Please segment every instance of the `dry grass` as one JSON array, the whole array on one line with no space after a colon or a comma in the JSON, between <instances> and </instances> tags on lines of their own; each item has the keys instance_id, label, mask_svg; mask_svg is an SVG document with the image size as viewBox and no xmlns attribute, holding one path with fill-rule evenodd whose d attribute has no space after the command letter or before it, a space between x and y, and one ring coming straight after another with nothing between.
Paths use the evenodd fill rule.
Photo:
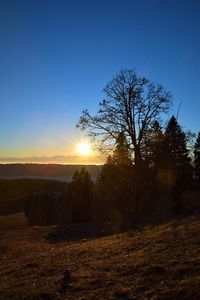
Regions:
<instances>
[{"instance_id":1,"label":"dry grass","mask_svg":"<svg viewBox=\"0 0 200 300\"><path fill-rule=\"evenodd\" d=\"M0 250L0 300L24 299L28 300L57 299L133 299L200 299L200 217L199 215L180 220L175 220L169 223L158 226L147 227L137 230L94 239L86 239L70 242L69 228L43 227L28 227L24 225L16 226L1 225ZM72 280L62 289L63 274L65 270L70 270ZM59 234L62 230L61 239L55 244L51 238L52 234Z\"/></svg>"}]
</instances>

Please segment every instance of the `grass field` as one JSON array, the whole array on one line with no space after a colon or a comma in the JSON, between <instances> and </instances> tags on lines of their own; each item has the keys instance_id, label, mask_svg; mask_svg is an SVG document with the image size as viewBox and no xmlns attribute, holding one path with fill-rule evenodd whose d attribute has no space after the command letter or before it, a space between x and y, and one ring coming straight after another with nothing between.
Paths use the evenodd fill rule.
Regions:
<instances>
[{"instance_id":1,"label":"grass field","mask_svg":"<svg viewBox=\"0 0 200 300\"><path fill-rule=\"evenodd\" d=\"M1 259L0 268L0 300L25 299L33 299L37 300L46 299L133 299L200 299L200 215L194 216L157 226L151 226L128 232L111 235L106 237L92 238L82 236L77 240L72 238L69 227L28 227L24 225L15 226L11 224L8 216L8 222L1 218L0 255ZM67 272L69 278L64 280L63 274ZM22 221L22 216L13 216L16 222L16 217ZM74 234L81 229L81 225L78 226Z\"/></svg>"}]
</instances>

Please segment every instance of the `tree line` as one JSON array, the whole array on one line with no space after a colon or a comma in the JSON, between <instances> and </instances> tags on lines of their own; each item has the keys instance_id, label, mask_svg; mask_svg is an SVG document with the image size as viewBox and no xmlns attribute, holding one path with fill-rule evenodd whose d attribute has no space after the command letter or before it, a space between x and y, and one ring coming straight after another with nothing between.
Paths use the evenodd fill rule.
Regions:
<instances>
[{"instance_id":1,"label":"tree line","mask_svg":"<svg viewBox=\"0 0 200 300\"><path fill-rule=\"evenodd\" d=\"M100 149L105 153L109 152L105 163L96 182L92 182L89 174L85 169L75 173L64 194L59 201L55 198L54 202L61 204L62 217L58 217L58 221L66 223L71 222L108 222L119 227L131 227L143 223L163 221L187 210L183 200L187 191L200 191L200 132L192 149L188 147L194 135L184 132L176 117L172 116L167 124L163 126L162 118L165 113L169 113L172 102L172 95L161 86L143 77L139 77L135 70L122 69L107 85L104 90L105 97L99 104L99 109L95 115L91 115L88 110L84 110L77 125L81 130L86 130L88 135L97 142ZM196 201L194 207L199 207ZM29 209L29 215L34 209Z\"/></svg>"}]
</instances>

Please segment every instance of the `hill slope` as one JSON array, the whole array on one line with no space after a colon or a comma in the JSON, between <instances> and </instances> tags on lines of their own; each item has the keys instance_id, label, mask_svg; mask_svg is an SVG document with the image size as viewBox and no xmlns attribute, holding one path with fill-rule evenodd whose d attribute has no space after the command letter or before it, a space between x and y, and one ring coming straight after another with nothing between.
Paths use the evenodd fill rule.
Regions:
<instances>
[{"instance_id":1,"label":"hill slope","mask_svg":"<svg viewBox=\"0 0 200 300\"><path fill-rule=\"evenodd\" d=\"M79 236L79 240L75 241L72 233L74 228L64 227L35 227L29 228L21 225L16 227L1 224L0 249L1 253L0 274L0 291L1 299L78 299L200 299L200 215L194 216L157 226L147 227L141 229L99 238L83 239L85 235ZM62 285L63 275L66 270L70 270L71 280ZM81 226L75 228L75 238Z\"/></svg>"}]
</instances>

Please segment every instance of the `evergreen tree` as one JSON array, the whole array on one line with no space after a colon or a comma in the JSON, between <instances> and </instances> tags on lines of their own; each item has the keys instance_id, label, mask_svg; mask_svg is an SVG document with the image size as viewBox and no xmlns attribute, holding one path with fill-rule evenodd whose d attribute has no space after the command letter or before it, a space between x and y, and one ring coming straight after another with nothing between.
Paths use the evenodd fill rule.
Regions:
<instances>
[{"instance_id":1,"label":"evergreen tree","mask_svg":"<svg viewBox=\"0 0 200 300\"><path fill-rule=\"evenodd\" d=\"M115 148L114 149L113 154L109 159L111 158L113 164L124 167L133 165L132 164L131 155L130 149L126 141L126 140L125 136L123 132L120 132L117 137L116 140Z\"/></svg>"},{"instance_id":2,"label":"evergreen tree","mask_svg":"<svg viewBox=\"0 0 200 300\"><path fill-rule=\"evenodd\" d=\"M157 121L155 121L152 126L152 127L149 131L147 137L148 137L145 144L145 164L149 167L151 167L157 170L161 163L163 152L163 147L164 135L162 131L160 123Z\"/></svg>"},{"instance_id":3,"label":"evergreen tree","mask_svg":"<svg viewBox=\"0 0 200 300\"><path fill-rule=\"evenodd\" d=\"M131 156L131 152L128 146L123 131L118 136L116 140L115 147L112 155L109 155L103 167L97 184L98 188L98 198L99 212L101 216L104 215L110 221L114 223L118 226L124 225L128 223L129 214L131 205L132 205L133 191L135 188L133 184L133 168Z\"/></svg>"},{"instance_id":4,"label":"evergreen tree","mask_svg":"<svg viewBox=\"0 0 200 300\"><path fill-rule=\"evenodd\" d=\"M198 132L198 134L194 147L194 163L195 179L196 181L198 186L200 187L200 132Z\"/></svg>"},{"instance_id":5,"label":"evergreen tree","mask_svg":"<svg viewBox=\"0 0 200 300\"><path fill-rule=\"evenodd\" d=\"M184 132L182 131L181 127L174 116L172 116L166 128L165 135L164 147L165 157L164 156L165 162L169 167L175 169L177 174L182 175L187 173L190 166L189 150L187 149L186 140L186 136Z\"/></svg>"},{"instance_id":6,"label":"evergreen tree","mask_svg":"<svg viewBox=\"0 0 200 300\"><path fill-rule=\"evenodd\" d=\"M92 213L92 208L93 188L93 184L88 171L83 168L82 168L80 172L76 170L72 178L72 182L69 185L67 195L69 199L70 203L69 204L69 209L71 209L72 221L73 222L86 222L91 221Z\"/></svg>"},{"instance_id":7,"label":"evergreen tree","mask_svg":"<svg viewBox=\"0 0 200 300\"><path fill-rule=\"evenodd\" d=\"M118 177L121 181L123 176L125 180L127 175L127 174L130 170L132 166L131 153L123 132L121 132L118 136L116 140L115 149L114 147L113 155L109 155L104 166L103 165L102 171L100 177L101 182L103 180L110 181L112 178L112 181L116 183Z\"/></svg>"},{"instance_id":8,"label":"evergreen tree","mask_svg":"<svg viewBox=\"0 0 200 300\"><path fill-rule=\"evenodd\" d=\"M186 189L190 188L192 181L192 166L190 165L189 150L187 149L186 138L186 134L182 131L181 127L174 116L172 116L166 128L163 152L164 152L163 161L163 165L164 165L167 176L167 184L172 187L171 191L173 191L173 197L172 201L173 213L177 214L182 210L181 202L181 193Z\"/></svg>"},{"instance_id":9,"label":"evergreen tree","mask_svg":"<svg viewBox=\"0 0 200 300\"><path fill-rule=\"evenodd\" d=\"M167 125L165 130L163 143L161 143L161 149L159 166L159 170L157 179L159 184L161 183L161 188L164 187L165 192L168 198L167 202L170 203L171 208L171 212L176 214L181 211L181 198L180 196L183 191L184 190L190 187L192 180L192 168L190 164L189 151L187 148L186 136L181 127L174 116L172 116Z\"/></svg>"}]
</instances>

